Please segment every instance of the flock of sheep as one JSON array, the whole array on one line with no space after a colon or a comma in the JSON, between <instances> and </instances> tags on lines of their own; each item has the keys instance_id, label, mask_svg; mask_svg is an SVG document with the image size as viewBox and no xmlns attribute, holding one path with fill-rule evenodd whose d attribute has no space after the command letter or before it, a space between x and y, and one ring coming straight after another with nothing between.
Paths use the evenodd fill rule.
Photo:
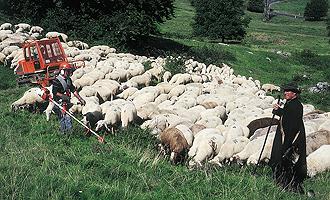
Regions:
<instances>
[{"instance_id":1,"label":"flock of sheep","mask_svg":"<svg viewBox=\"0 0 330 200\"><path fill-rule=\"evenodd\" d=\"M186 73L171 74L165 67L167 59L181 59L179 58L156 58L134 55L127 53L116 53L116 49L103 45L90 47L81 41L70 41L64 33L50 32L44 36L49 37L60 36L63 40L62 44L69 60L85 60L85 67L75 70L71 78L86 102L85 106L80 105L74 96L71 100L74 105L70 108L70 112L82 114L84 123L89 125L96 131L107 130L112 132L119 127L125 128L131 123L142 120L141 128L150 129L150 133L159 139L161 152L170 155L170 160L175 163L188 157L188 164L191 168L201 166L207 162L222 166L233 161L255 165L261 152L261 148L272 116L272 106L276 101L273 96L266 95L274 90L279 90L279 87L272 84L263 84L252 78L233 74L234 70L225 64L218 66L212 64L207 66L191 59L185 61ZM317 110L311 105L304 104L304 119L306 131L308 176L313 176L330 168L330 113ZM43 39L43 28L22 24L13 25L6 23L0 26L0 62L12 68L16 66L18 61L23 58L22 51L17 44L21 43L28 39ZM31 88L19 99L11 104L13 110L44 102L40 96L41 88ZM262 162L268 162L270 155L276 125L273 125L261 158ZM48 120L53 106L50 102L45 112ZM149 69L144 66L146 62L152 63ZM150 85L155 82L159 84Z\"/></svg>"}]
</instances>

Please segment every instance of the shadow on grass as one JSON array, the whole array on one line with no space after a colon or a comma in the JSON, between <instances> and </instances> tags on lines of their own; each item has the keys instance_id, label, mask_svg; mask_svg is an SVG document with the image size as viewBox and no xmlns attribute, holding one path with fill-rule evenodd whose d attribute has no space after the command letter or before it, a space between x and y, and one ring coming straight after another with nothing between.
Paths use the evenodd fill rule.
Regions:
<instances>
[{"instance_id":1,"label":"shadow on grass","mask_svg":"<svg viewBox=\"0 0 330 200\"><path fill-rule=\"evenodd\" d=\"M214 43L206 45L196 46L191 47L177 42L170 39L163 38L155 36L147 36L139 38L141 39L129 43L127 47L128 47L129 52L139 55L143 55L149 57L153 56L154 57L163 56L161 57L172 56L177 56L186 57L186 59L192 58L197 61L203 63L207 65L212 64L219 65L223 62L235 61L236 59L235 55L230 52L225 50L220 44Z\"/></svg>"},{"instance_id":2,"label":"shadow on grass","mask_svg":"<svg viewBox=\"0 0 330 200\"><path fill-rule=\"evenodd\" d=\"M187 46L174 41L169 39L162 38L155 36L144 36L139 38L139 40L132 41L128 44L128 48L131 53L139 55L144 55L149 57L151 56L155 57L160 56L166 56L172 54L184 54L184 53L189 51L190 47Z\"/></svg>"}]
</instances>

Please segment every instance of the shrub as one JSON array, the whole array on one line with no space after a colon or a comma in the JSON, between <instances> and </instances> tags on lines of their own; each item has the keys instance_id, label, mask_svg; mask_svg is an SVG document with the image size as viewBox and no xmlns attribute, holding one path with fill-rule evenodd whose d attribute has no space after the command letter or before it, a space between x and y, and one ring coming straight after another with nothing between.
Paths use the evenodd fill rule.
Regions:
<instances>
[{"instance_id":1,"label":"shrub","mask_svg":"<svg viewBox=\"0 0 330 200\"><path fill-rule=\"evenodd\" d=\"M170 72L171 72L172 75L180 73L185 73L185 59L183 57L179 56L169 56L166 58L166 62L164 68L164 69Z\"/></svg>"},{"instance_id":2,"label":"shrub","mask_svg":"<svg viewBox=\"0 0 330 200\"><path fill-rule=\"evenodd\" d=\"M249 0L247 6L247 10L252 12L263 13L264 9L264 0Z\"/></svg>"},{"instance_id":3,"label":"shrub","mask_svg":"<svg viewBox=\"0 0 330 200\"><path fill-rule=\"evenodd\" d=\"M100 40L104 38L111 41L111 43L122 44L128 41L137 39L139 36L152 34L158 32L157 23L161 23L172 16L174 7L173 0L144 0L134 1L126 0L118 1L96 0L85 0L69 1L59 0L55 1L51 0L28 0L24 1L12 0L2 0L7 3L2 5L4 11L10 15L14 16L21 20L35 24L41 24L46 31L57 31L67 33L83 40L92 41L96 39Z\"/></svg>"},{"instance_id":4,"label":"shrub","mask_svg":"<svg viewBox=\"0 0 330 200\"><path fill-rule=\"evenodd\" d=\"M235 56L231 53L222 49L220 49L216 46L219 46L217 45L210 46L194 47L189 50L188 54L191 58L192 57L199 62L204 63L207 65L212 64L219 65L224 62L233 61L237 60L236 59Z\"/></svg>"},{"instance_id":5,"label":"shrub","mask_svg":"<svg viewBox=\"0 0 330 200\"><path fill-rule=\"evenodd\" d=\"M246 28L250 20L244 13L244 0L194 0L193 4L196 10L195 23L194 21L193 28L194 34L197 36L205 36L211 39L215 39L216 40L221 39L223 43L225 39L226 40L242 40L246 34Z\"/></svg>"},{"instance_id":6,"label":"shrub","mask_svg":"<svg viewBox=\"0 0 330 200\"><path fill-rule=\"evenodd\" d=\"M312 21L318 21L327 16L328 8L328 0L311 0L311 1L307 3L305 9L304 14L305 20Z\"/></svg>"}]
</instances>

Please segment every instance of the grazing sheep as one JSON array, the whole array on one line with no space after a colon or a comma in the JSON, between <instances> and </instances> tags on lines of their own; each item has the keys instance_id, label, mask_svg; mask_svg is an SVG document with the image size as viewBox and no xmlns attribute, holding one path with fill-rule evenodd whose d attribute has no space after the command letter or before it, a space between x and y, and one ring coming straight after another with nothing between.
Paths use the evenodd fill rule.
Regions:
<instances>
[{"instance_id":1,"label":"grazing sheep","mask_svg":"<svg viewBox=\"0 0 330 200\"><path fill-rule=\"evenodd\" d=\"M13 27L11 23L3 23L2 25L1 23L0 30L12 30Z\"/></svg>"},{"instance_id":2,"label":"grazing sheep","mask_svg":"<svg viewBox=\"0 0 330 200\"><path fill-rule=\"evenodd\" d=\"M166 152L170 152L171 156L170 157L171 162L175 164L176 163L183 160L184 154L185 156L186 151L189 147L188 143L179 129L172 127L174 128L170 128L166 129L162 132L161 132L159 137L161 142L162 148L164 148Z\"/></svg>"},{"instance_id":3,"label":"grazing sheep","mask_svg":"<svg viewBox=\"0 0 330 200\"><path fill-rule=\"evenodd\" d=\"M127 127L129 123L133 122L137 117L137 111L133 103L128 101L127 102L123 107L122 105L121 112L121 117L122 127L125 128Z\"/></svg>"},{"instance_id":4,"label":"grazing sheep","mask_svg":"<svg viewBox=\"0 0 330 200\"><path fill-rule=\"evenodd\" d=\"M249 157L259 151L259 153L261 148L262 148L263 143L265 139L265 136L261 136L257 138L256 139L251 141L246 145L242 151L232 156L234 157L230 158L235 160L239 163L246 161ZM270 132L268 139L267 137L267 141L273 141L273 137L274 139L275 132L271 133Z\"/></svg>"},{"instance_id":5,"label":"grazing sheep","mask_svg":"<svg viewBox=\"0 0 330 200\"><path fill-rule=\"evenodd\" d=\"M192 131L190 130L188 126L181 124L178 125L174 127L181 131L182 134L186 140L190 148L191 145L192 146L193 141L194 137Z\"/></svg>"},{"instance_id":6,"label":"grazing sheep","mask_svg":"<svg viewBox=\"0 0 330 200\"><path fill-rule=\"evenodd\" d=\"M221 163L227 159L230 159L233 155L238 153L242 151L244 148L250 141L249 139L243 136L239 136L241 137L233 138L235 139L226 140L226 142L222 145L218 154L211 160L209 162L213 164L218 164L216 165L222 166Z\"/></svg>"},{"instance_id":7,"label":"grazing sheep","mask_svg":"<svg viewBox=\"0 0 330 200\"><path fill-rule=\"evenodd\" d=\"M330 145L324 145L312 153L306 158L307 164L307 173L309 177L313 177L317 174L325 171L330 169L330 161L329 157L330 153Z\"/></svg>"},{"instance_id":8,"label":"grazing sheep","mask_svg":"<svg viewBox=\"0 0 330 200\"><path fill-rule=\"evenodd\" d=\"M188 164L190 168L197 166L197 167L201 167L203 161L209 158L212 158L213 156L218 154L221 148L221 147L225 141L225 139L217 129L211 129L207 128L202 130L196 135L196 136L192 146L189 151L188 155L191 159Z\"/></svg>"},{"instance_id":9,"label":"grazing sheep","mask_svg":"<svg viewBox=\"0 0 330 200\"><path fill-rule=\"evenodd\" d=\"M263 90L267 92L272 92L274 90L280 91L280 87L273 84L265 83L267 84L263 84L261 88Z\"/></svg>"},{"instance_id":10,"label":"grazing sheep","mask_svg":"<svg viewBox=\"0 0 330 200\"><path fill-rule=\"evenodd\" d=\"M138 89L134 87L130 87L126 89L119 94L116 95L116 97L121 98L126 100L127 99L131 96L137 91L138 91Z\"/></svg>"},{"instance_id":11,"label":"grazing sheep","mask_svg":"<svg viewBox=\"0 0 330 200\"><path fill-rule=\"evenodd\" d=\"M45 100L41 98L42 97L38 95L42 93L42 90L38 87L34 87L36 88L32 88L25 92L22 97L11 104L11 107L12 111L16 111L20 108L23 108L31 106L36 104L37 103L41 103L45 102Z\"/></svg>"},{"instance_id":12,"label":"grazing sheep","mask_svg":"<svg viewBox=\"0 0 330 200\"><path fill-rule=\"evenodd\" d=\"M306 155L308 155L310 154L320 147L320 146L325 145L329 145L330 143L330 131L324 130L320 130L315 132L314 132L306 136Z\"/></svg>"},{"instance_id":13,"label":"grazing sheep","mask_svg":"<svg viewBox=\"0 0 330 200\"><path fill-rule=\"evenodd\" d=\"M103 128L105 128L107 131L112 133L113 135L114 133L114 127L118 125L121 119L120 118L121 111L119 107L115 106L111 106L103 110L102 108L102 113L104 114L104 118L103 120L99 120L96 125L95 131L99 131Z\"/></svg>"},{"instance_id":14,"label":"grazing sheep","mask_svg":"<svg viewBox=\"0 0 330 200\"><path fill-rule=\"evenodd\" d=\"M98 111L93 111L95 112L88 112L83 115L83 117L82 122L88 127L93 130L94 128L95 130L98 121L103 119L103 115L102 112ZM85 134L89 134L89 129L88 132Z\"/></svg>"},{"instance_id":15,"label":"grazing sheep","mask_svg":"<svg viewBox=\"0 0 330 200\"><path fill-rule=\"evenodd\" d=\"M195 137L193 144L190 149L188 153L189 158L193 158L189 161L189 166L192 167L197 165L198 166L202 166L201 162L210 157L214 155L218 154L221 147L225 140L225 139L222 134L218 129L212 128L205 128L196 134Z\"/></svg>"},{"instance_id":16,"label":"grazing sheep","mask_svg":"<svg viewBox=\"0 0 330 200\"><path fill-rule=\"evenodd\" d=\"M163 75L163 81L166 83L168 83L169 80L172 75L171 72L167 71L165 71Z\"/></svg>"}]
</instances>

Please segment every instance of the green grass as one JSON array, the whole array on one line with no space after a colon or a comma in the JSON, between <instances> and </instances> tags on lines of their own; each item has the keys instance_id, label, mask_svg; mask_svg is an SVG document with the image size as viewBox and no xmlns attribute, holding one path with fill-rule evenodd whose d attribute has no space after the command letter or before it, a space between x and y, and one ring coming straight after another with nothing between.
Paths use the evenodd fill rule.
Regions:
<instances>
[{"instance_id":1,"label":"green grass","mask_svg":"<svg viewBox=\"0 0 330 200\"><path fill-rule=\"evenodd\" d=\"M172 40L189 48L194 48L196 52L200 51L199 54L203 54L205 47L207 47L223 54L231 55L230 57L218 56L225 59L213 60L214 64L225 62L235 69L235 74L239 74L252 77L261 81L261 83L274 83L280 85L293 80L299 79L299 84L304 90L302 97L303 103L310 103L321 109L328 111L330 110L330 103L329 92L322 94L311 94L307 92L309 87L313 86L318 82L325 81L329 82L330 72L329 67L330 51L329 38L327 35L326 25L324 21L316 22L310 22L299 19L279 16L266 23L262 19L262 14L247 12L245 13L252 18L247 31L247 36L241 44L229 44L229 46L224 46L215 41L211 41L206 38L197 38L192 35L192 29L191 24L194 14L194 10L189 3L189 0L176 1L176 16L185 16L185 18L174 18L159 27L163 37ZM319 61L321 68L303 63L298 55L305 50L310 50L319 55ZM303 12L304 8L305 0L290 1L289 7ZM278 51L288 53L292 56L287 57L277 54ZM286 2L282 2L274 5L279 6ZM300 78L305 75L308 78ZM268 57L272 61L267 61ZM205 53L206 57L209 54Z\"/></svg>"},{"instance_id":2,"label":"green grass","mask_svg":"<svg viewBox=\"0 0 330 200\"><path fill-rule=\"evenodd\" d=\"M1 71L0 76L0 134L0 199L234 199L286 199L293 200L312 199L304 196L281 191L272 181L269 168L265 167L258 169L260 176L255 177L251 175L252 167L246 167L230 166L222 168L217 168L207 165L201 170L189 171L185 165L172 166L166 159L157 157L157 151L155 147L155 141L148 132L132 126L126 131L119 131L117 136L106 136L107 144L99 144L94 136L85 137L83 129L75 122L73 134L69 135L61 135L58 130L60 125L53 114L50 121L46 122L44 114L34 114L26 111L10 112L10 104L20 97L27 88L20 88L16 86L15 79L11 70L0 66ZM246 39L240 44L231 44L224 46L214 41L210 41L205 38L196 38L192 36L191 22L195 11L189 4L189 0L176 0L176 17L160 26L165 48L169 43L185 53L195 52L202 59L206 60L210 58L214 59L214 63L225 61L235 69L235 73L253 77L260 80L264 83L268 82L280 84L295 78L299 80L301 85L305 88L319 81L329 81L330 73L328 63L330 50L323 22L308 22L281 17L273 18L271 22L262 22L260 14L248 13L252 18ZM316 199L330 199L330 172L326 172L304 182L306 189L313 189L316 193ZM303 92L303 101L314 103L320 108L329 111L330 94L316 95ZM321 56L311 62L305 61L298 56L302 49L309 49ZM275 53L280 50L290 52L292 56L284 57ZM291 5L299 11L303 0ZM0 22L5 22L4 18L0 13ZM306 74L308 78L300 80L301 76ZM269 62L265 57L271 58Z\"/></svg>"},{"instance_id":3,"label":"green grass","mask_svg":"<svg viewBox=\"0 0 330 200\"><path fill-rule=\"evenodd\" d=\"M309 0L285 0L281 2L273 4L272 7L273 9L278 10L289 13L294 14L298 14L303 16L306 4L311 1Z\"/></svg>"}]
</instances>

